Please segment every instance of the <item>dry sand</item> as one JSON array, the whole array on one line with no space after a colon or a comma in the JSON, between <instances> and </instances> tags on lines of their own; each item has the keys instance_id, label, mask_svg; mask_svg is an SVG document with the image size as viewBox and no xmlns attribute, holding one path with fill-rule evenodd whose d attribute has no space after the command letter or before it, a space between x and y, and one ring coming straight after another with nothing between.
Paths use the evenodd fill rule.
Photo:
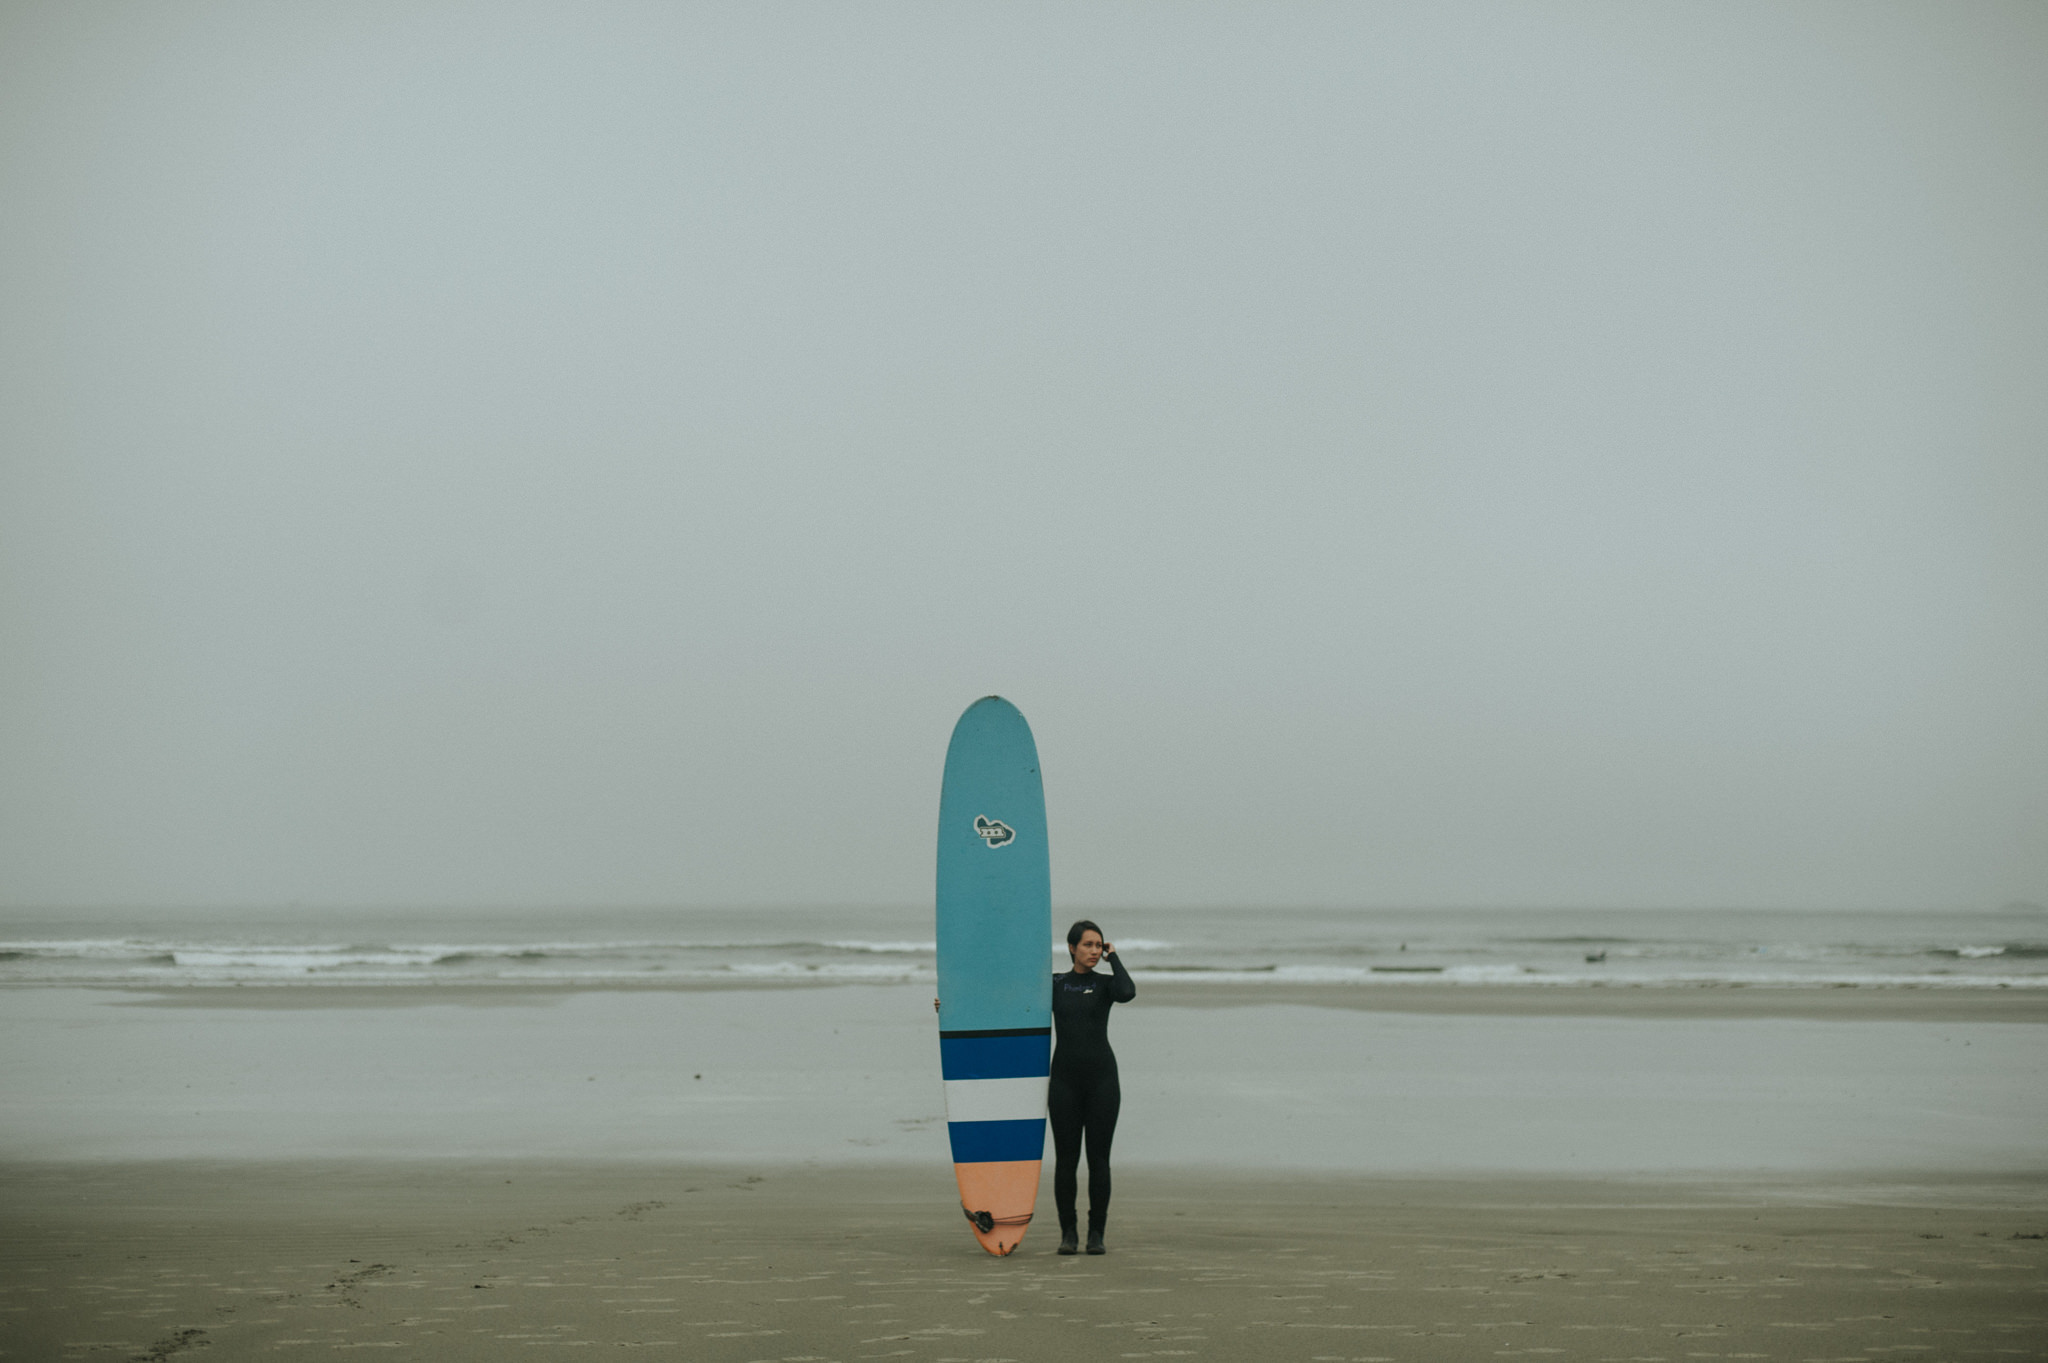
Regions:
<instances>
[{"instance_id":1,"label":"dry sand","mask_svg":"<svg viewBox=\"0 0 2048 1363\"><path fill-rule=\"evenodd\" d=\"M0 1173L0 1339L10 1360L308 1357L368 1348L439 1360L609 1356L621 1347L707 1361L1167 1359L1436 1360L1537 1356L1569 1360L2046 1358L2048 1350L2048 1184L1784 1185L1322 1179L1277 1181L1187 1171L1123 1175L1108 1257L1055 1257L1050 1206L1017 1256L989 1259L957 1220L944 1170L738 1170L606 1165L183 1164L10 1166Z\"/></svg>"}]
</instances>

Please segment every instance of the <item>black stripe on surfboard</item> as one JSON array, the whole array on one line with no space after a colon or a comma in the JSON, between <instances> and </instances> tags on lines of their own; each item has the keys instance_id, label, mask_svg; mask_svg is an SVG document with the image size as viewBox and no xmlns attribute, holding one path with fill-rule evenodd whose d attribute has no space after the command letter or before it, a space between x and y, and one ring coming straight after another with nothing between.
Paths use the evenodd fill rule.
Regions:
<instances>
[{"instance_id":1,"label":"black stripe on surfboard","mask_svg":"<svg viewBox=\"0 0 2048 1363\"><path fill-rule=\"evenodd\" d=\"M1051 1027L1033 1028L941 1031L940 1036L942 1040L959 1039L972 1039L1023 1036L1050 1036Z\"/></svg>"}]
</instances>

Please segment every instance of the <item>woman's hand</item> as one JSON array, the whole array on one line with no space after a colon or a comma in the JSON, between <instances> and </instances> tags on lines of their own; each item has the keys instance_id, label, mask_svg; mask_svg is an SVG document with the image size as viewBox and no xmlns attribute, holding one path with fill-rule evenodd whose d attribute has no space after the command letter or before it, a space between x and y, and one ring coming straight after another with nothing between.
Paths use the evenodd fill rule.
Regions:
<instances>
[{"instance_id":1,"label":"woman's hand","mask_svg":"<svg viewBox=\"0 0 2048 1363\"><path fill-rule=\"evenodd\" d=\"M1116 949L1113 943L1105 942L1103 944L1102 953L1105 957L1111 955L1115 955Z\"/></svg>"}]
</instances>

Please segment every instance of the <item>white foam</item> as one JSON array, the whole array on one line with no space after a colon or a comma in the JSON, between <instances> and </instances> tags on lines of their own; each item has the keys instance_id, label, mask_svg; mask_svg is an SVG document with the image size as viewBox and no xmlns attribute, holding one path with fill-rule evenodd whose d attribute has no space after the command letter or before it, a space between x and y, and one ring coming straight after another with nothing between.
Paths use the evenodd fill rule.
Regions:
<instances>
[{"instance_id":1,"label":"white foam","mask_svg":"<svg viewBox=\"0 0 2048 1363\"><path fill-rule=\"evenodd\" d=\"M1231 920L1131 911L1113 915L1133 928L1173 929L1176 938L1116 935L1124 963L1141 982L1246 986L1345 985L1383 989L1438 987L1828 987L1967 989L2048 987L2048 930L1988 915L1618 915L1531 916L1487 913L1264 915L1256 958L1245 955ZM588 909L500 916L324 913L236 922L232 915L146 915L122 922L1 919L0 983L110 986L400 984L456 987L497 982L664 981L880 983L931 979L936 952L927 911L853 914L786 911L607 915ZM1064 940L1050 943L1047 974L1069 968Z\"/></svg>"},{"instance_id":2,"label":"white foam","mask_svg":"<svg viewBox=\"0 0 2048 1363\"><path fill-rule=\"evenodd\" d=\"M1845 974L1737 972L1650 973L1621 975L1601 972L1539 972L1520 966L1454 966L1436 970L1407 969L1392 971L1349 967L1281 966L1265 970L1166 969L1132 972L1141 989L1148 978L1180 984L1258 984L1272 986L1276 996L1292 985L1325 984L1394 989L1446 984L1535 988L1599 985L1611 987L1846 987L1939 989L2048 988L2048 975L1999 977L1940 974Z\"/></svg>"},{"instance_id":3,"label":"white foam","mask_svg":"<svg viewBox=\"0 0 2048 1363\"><path fill-rule=\"evenodd\" d=\"M822 963L806 964L783 962L732 963L716 971L675 973L708 977L719 974L761 978L909 979L928 977L936 974L931 970L911 963L895 964Z\"/></svg>"}]
</instances>

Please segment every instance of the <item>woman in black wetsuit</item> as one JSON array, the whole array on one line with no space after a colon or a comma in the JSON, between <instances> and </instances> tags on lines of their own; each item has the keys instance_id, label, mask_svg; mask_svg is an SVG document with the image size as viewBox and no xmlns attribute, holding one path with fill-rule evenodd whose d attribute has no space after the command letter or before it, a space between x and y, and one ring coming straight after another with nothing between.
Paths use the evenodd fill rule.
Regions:
<instances>
[{"instance_id":1,"label":"woman in black wetsuit","mask_svg":"<svg viewBox=\"0 0 2048 1363\"><path fill-rule=\"evenodd\" d=\"M1109 1156L1120 1104L1117 1063L1106 1036L1112 1004L1133 1000L1136 986L1095 923L1080 919L1066 935L1074 969L1052 977L1052 1011L1058 1041L1050 1066L1048 1111L1056 1153L1054 1196L1063 1236L1057 1253L1068 1255L1078 1252L1077 1173L1084 1140L1089 1167L1089 1255L1106 1253L1103 1237L1111 1191Z\"/></svg>"}]
</instances>

